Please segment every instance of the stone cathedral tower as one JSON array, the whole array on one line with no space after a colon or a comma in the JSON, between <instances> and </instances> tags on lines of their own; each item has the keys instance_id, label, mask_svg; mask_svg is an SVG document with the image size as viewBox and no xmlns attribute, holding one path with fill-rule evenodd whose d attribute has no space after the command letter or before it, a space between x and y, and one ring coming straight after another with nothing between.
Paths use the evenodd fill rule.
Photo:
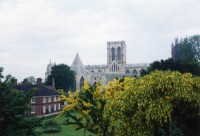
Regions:
<instances>
[{"instance_id":1,"label":"stone cathedral tower","mask_svg":"<svg viewBox=\"0 0 200 136\"><path fill-rule=\"evenodd\" d=\"M107 63L108 67L107 71L112 72L123 72L124 70L124 68L126 64L126 46L125 41L112 41L107 42Z\"/></svg>"},{"instance_id":2,"label":"stone cathedral tower","mask_svg":"<svg viewBox=\"0 0 200 136\"><path fill-rule=\"evenodd\" d=\"M71 70L75 71L76 75L76 82L74 85L74 89L79 90L80 90L83 85L85 79L89 84L93 85L99 82L100 82L104 85L107 85L109 81L111 81L115 78L121 78L121 79L125 76L133 77L135 76L139 76L140 74L141 69L145 69L150 65L147 63L140 63L130 64L126 64L126 46L125 41L108 41L107 44L107 64L105 65L90 65L84 66L78 54L76 56L71 66ZM47 69L47 73L48 73L49 69L51 65L48 65Z\"/></svg>"}]
</instances>

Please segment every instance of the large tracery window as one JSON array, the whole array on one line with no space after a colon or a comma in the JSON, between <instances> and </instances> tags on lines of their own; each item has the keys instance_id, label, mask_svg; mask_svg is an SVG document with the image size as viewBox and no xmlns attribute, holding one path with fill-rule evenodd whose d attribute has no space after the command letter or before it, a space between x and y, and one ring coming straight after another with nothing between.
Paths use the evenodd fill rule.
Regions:
<instances>
[{"instance_id":1,"label":"large tracery window","mask_svg":"<svg viewBox=\"0 0 200 136\"><path fill-rule=\"evenodd\" d=\"M125 72L125 74L130 74L130 71L127 69Z\"/></svg>"},{"instance_id":2,"label":"large tracery window","mask_svg":"<svg viewBox=\"0 0 200 136\"><path fill-rule=\"evenodd\" d=\"M118 61L122 60L121 59L121 50L119 46L117 49L118 57Z\"/></svg>"},{"instance_id":3,"label":"large tracery window","mask_svg":"<svg viewBox=\"0 0 200 136\"><path fill-rule=\"evenodd\" d=\"M133 71L133 74L137 74L137 70L135 68Z\"/></svg>"},{"instance_id":4,"label":"large tracery window","mask_svg":"<svg viewBox=\"0 0 200 136\"><path fill-rule=\"evenodd\" d=\"M115 49L113 48L111 49L112 57L112 61L115 60Z\"/></svg>"}]
</instances>

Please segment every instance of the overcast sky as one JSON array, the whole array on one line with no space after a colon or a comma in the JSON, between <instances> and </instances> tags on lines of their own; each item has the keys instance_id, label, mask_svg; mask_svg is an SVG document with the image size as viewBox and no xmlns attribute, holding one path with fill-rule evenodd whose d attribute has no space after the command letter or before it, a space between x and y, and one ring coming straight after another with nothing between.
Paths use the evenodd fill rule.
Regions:
<instances>
[{"instance_id":1,"label":"overcast sky","mask_svg":"<svg viewBox=\"0 0 200 136\"><path fill-rule=\"evenodd\" d=\"M50 59L58 64L63 63L70 66L77 52L79 53L82 61L85 65L100 64L106 64L107 60L106 45L107 41L118 41L125 40L127 49L127 63L150 63L156 60L171 58L171 44L176 37L185 37L200 33L200 0L0 0L0 66L4 68L4 75L11 74L20 81L25 78L31 76L44 78L47 65Z\"/></svg>"}]
</instances>

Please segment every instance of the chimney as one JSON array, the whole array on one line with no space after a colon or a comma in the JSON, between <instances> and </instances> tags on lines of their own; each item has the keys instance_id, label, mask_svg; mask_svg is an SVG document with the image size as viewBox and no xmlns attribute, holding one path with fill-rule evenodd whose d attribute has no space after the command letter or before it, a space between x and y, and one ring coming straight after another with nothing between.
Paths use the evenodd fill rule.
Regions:
<instances>
[{"instance_id":1,"label":"chimney","mask_svg":"<svg viewBox=\"0 0 200 136\"><path fill-rule=\"evenodd\" d=\"M52 85L55 89L55 81L53 77L52 80Z\"/></svg>"},{"instance_id":2,"label":"chimney","mask_svg":"<svg viewBox=\"0 0 200 136\"><path fill-rule=\"evenodd\" d=\"M37 85L42 85L42 79L41 78L37 78Z\"/></svg>"},{"instance_id":3,"label":"chimney","mask_svg":"<svg viewBox=\"0 0 200 136\"><path fill-rule=\"evenodd\" d=\"M24 85L29 85L28 79L24 79L23 84Z\"/></svg>"}]
</instances>

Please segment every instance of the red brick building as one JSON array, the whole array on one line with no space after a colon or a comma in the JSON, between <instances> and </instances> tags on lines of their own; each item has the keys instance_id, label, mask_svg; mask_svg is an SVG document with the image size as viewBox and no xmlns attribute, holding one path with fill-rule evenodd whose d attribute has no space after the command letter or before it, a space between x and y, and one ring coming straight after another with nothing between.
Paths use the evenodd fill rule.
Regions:
<instances>
[{"instance_id":1,"label":"red brick building","mask_svg":"<svg viewBox=\"0 0 200 136\"><path fill-rule=\"evenodd\" d=\"M60 94L56 91L55 87L51 86L46 86L42 84L42 79L40 78L37 79L37 84L35 85L30 85L26 79L24 81L22 85L15 85L15 88L19 90L23 90L25 92L29 91L33 88L37 89L31 100L30 101L31 107L31 111L27 111L26 114L35 115L43 115L55 112L61 111L61 102L57 101L58 98L60 98Z\"/></svg>"}]
</instances>

